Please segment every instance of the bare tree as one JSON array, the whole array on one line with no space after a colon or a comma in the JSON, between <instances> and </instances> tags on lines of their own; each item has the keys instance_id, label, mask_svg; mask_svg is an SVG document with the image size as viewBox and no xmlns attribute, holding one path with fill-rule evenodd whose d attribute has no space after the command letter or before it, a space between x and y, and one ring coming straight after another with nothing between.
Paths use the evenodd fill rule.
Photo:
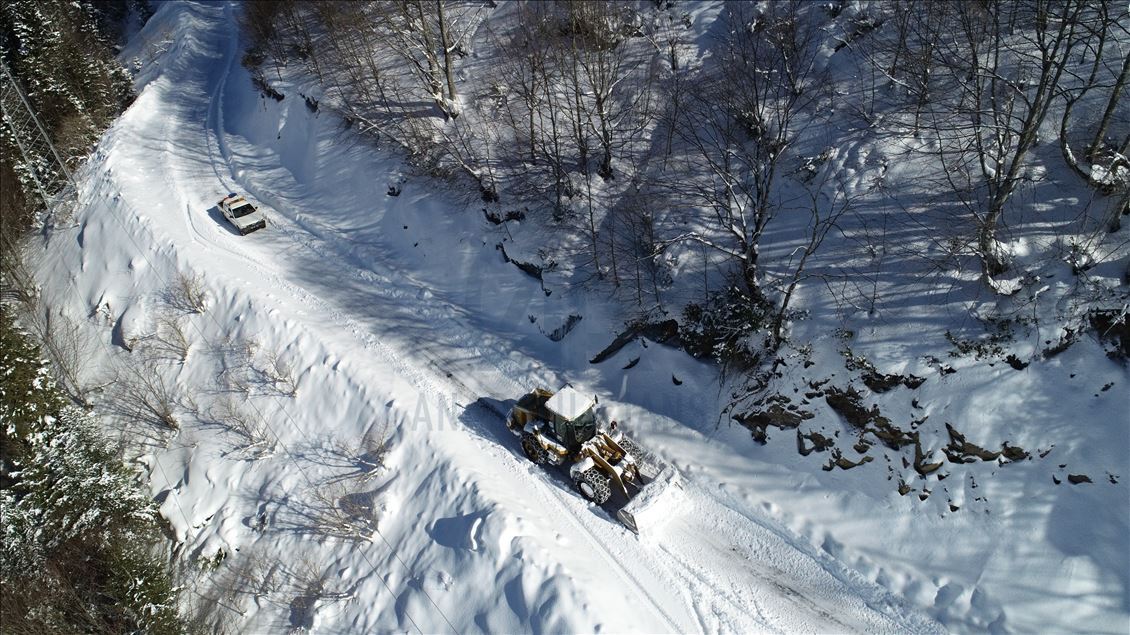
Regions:
<instances>
[{"instance_id":1,"label":"bare tree","mask_svg":"<svg viewBox=\"0 0 1130 635\"><path fill-rule=\"evenodd\" d=\"M223 565L215 570L207 572L208 579L204 590L194 590L194 597L186 597L184 615L189 632L207 632L221 634L241 632L236 618L248 615L248 602L279 601L276 597L283 588L287 576L278 563L251 548L246 547L223 558Z\"/></svg>"},{"instance_id":2,"label":"bare tree","mask_svg":"<svg viewBox=\"0 0 1130 635\"><path fill-rule=\"evenodd\" d=\"M178 430L180 426L176 413L179 406L179 394L175 384L166 379L158 366L149 360L123 367L117 384L120 388L120 413L129 418L136 418L170 430Z\"/></svg>"},{"instance_id":3,"label":"bare tree","mask_svg":"<svg viewBox=\"0 0 1130 635\"><path fill-rule=\"evenodd\" d=\"M157 317L156 330L152 335L143 341L152 352L161 357L165 357L181 363L187 361L191 343L178 315L170 312L163 312Z\"/></svg>"},{"instance_id":4,"label":"bare tree","mask_svg":"<svg viewBox=\"0 0 1130 635\"><path fill-rule=\"evenodd\" d=\"M1130 53L1125 46L1120 46L1118 52L1123 56L1123 64L1113 86L1101 119L1092 142L1087 149L1087 156L1093 160L1102 146L1114 114L1125 95L1127 83L1130 78ZM1101 7L1102 15L1100 22L1104 32L1106 28L1118 29L1123 37L1130 34L1130 15L1130 11L1124 7L1122 11L1104 3ZM1095 57L1096 65L1101 63L1102 55L1101 45ZM1112 19L1108 18L1112 12L1117 12Z\"/></svg>"},{"instance_id":5,"label":"bare tree","mask_svg":"<svg viewBox=\"0 0 1130 635\"><path fill-rule=\"evenodd\" d=\"M1105 153L1100 151L1105 145L1107 133L1126 91L1126 85L1130 77L1130 55L1126 42L1130 29L1127 25L1127 9L1118 9L1106 2L1086 7L1080 18L1079 48L1082 60L1090 56L1090 66L1086 74L1071 72L1061 89L1065 101L1059 130L1060 146L1065 162L1080 176L1105 193L1128 185L1114 178L1119 168L1130 173L1130 165L1118 157L1126 152L1125 146L1120 153L1114 148ZM1100 121L1081 157L1072 149L1072 140L1089 128L1086 121L1079 126L1073 118L1076 105L1083 101L1094 89L1111 89ZM1111 55L1115 60L1122 57L1121 70L1111 68L1109 62Z\"/></svg>"},{"instance_id":6,"label":"bare tree","mask_svg":"<svg viewBox=\"0 0 1130 635\"><path fill-rule=\"evenodd\" d=\"M246 409L239 405L228 395L224 395L214 405L210 412L210 417L236 435L242 443L235 451L254 458L260 458L271 455L277 447L277 437L258 409Z\"/></svg>"},{"instance_id":7,"label":"bare tree","mask_svg":"<svg viewBox=\"0 0 1130 635\"><path fill-rule=\"evenodd\" d=\"M920 129L922 115L939 87L935 76L938 50L953 23L958 4L951 2L924 2L920 0L896 0L892 3L890 24L894 26L894 37L893 50L888 53L889 62L877 59L873 61L891 81L894 85L902 89L913 103L912 131L917 135Z\"/></svg>"},{"instance_id":8,"label":"bare tree","mask_svg":"<svg viewBox=\"0 0 1130 635\"><path fill-rule=\"evenodd\" d=\"M547 3L522 3L517 6L517 19L514 25L499 36L497 46L510 52L495 69L497 75L494 81L499 95L500 109L511 132L513 146L522 150L515 158L514 185L519 194L534 199L551 196L554 216L560 218L564 215L565 199L570 196L565 151L562 142L563 121L560 104L561 93L557 88L561 79L552 55L554 39L548 16L551 8Z\"/></svg>"},{"instance_id":9,"label":"bare tree","mask_svg":"<svg viewBox=\"0 0 1130 635\"><path fill-rule=\"evenodd\" d=\"M19 291L17 297L23 301L18 306L21 323L30 331L40 343L42 351L50 362L59 386L75 403L86 406L92 393L112 384L113 380L98 382L94 377L93 364L96 345L83 326L82 322L72 319L66 311L41 304L37 291ZM15 266L14 262L9 262L9 266Z\"/></svg>"},{"instance_id":10,"label":"bare tree","mask_svg":"<svg viewBox=\"0 0 1130 635\"><path fill-rule=\"evenodd\" d=\"M409 68L445 119L458 117L460 112L454 77L453 59L464 38L468 33L469 20L460 25L451 21L446 0L435 0L429 3L422 0L399 0L376 6L377 13L381 18L380 27L385 35L385 42L392 47Z\"/></svg>"},{"instance_id":11,"label":"bare tree","mask_svg":"<svg viewBox=\"0 0 1130 635\"><path fill-rule=\"evenodd\" d=\"M1078 18L1084 5L1082 0L1034 0L1024 3L980 5L961 4L954 35L937 53L958 89L957 109L964 121L948 121L934 126L944 151L940 153L946 172L963 171L976 173L981 194L979 203L970 207L978 222L976 246L986 280L1009 269L1009 258L997 238L1008 201L1023 181L1022 169L1038 139L1039 130L1054 99L1077 38Z\"/></svg>"},{"instance_id":12,"label":"bare tree","mask_svg":"<svg viewBox=\"0 0 1130 635\"><path fill-rule=\"evenodd\" d=\"M273 350L268 350L266 354L265 363L260 366L251 365L251 368L268 384L279 394L290 397L297 397L299 379L294 369L293 365Z\"/></svg>"},{"instance_id":13,"label":"bare tree","mask_svg":"<svg viewBox=\"0 0 1130 635\"><path fill-rule=\"evenodd\" d=\"M335 568L326 569L310 558L306 558L297 566L287 571L291 580L290 591L292 598L290 602L290 616L291 626L300 631L306 631L314 625L314 614L320 605L329 602L338 602L352 600L356 594L356 585L352 588L344 588L334 574Z\"/></svg>"},{"instance_id":14,"label":"bare tree","mask_svg":"<svg viewBox=\"0 0 1130 635\"><path fill-rule=\"evenodd\" d=\"M846 193L846 188L838 182L835 187L827 187L827 170L821 184L807 190L807 210L809 218L804 242L793 251L789 261L784 269L788 272L779 291L780 298L771 322L772 344L777 347L784 339L784 330L789 317L791 302L798 285L810 277L807 267L810 257L817 252L830 231L837 226L839 219L852 208L853 202Z\"/></svg>"},{"instance_id":15,"label":"bare tree","mask_svg":"<svg viewBox=\"0 0 1130 635\"><path fill-rule=\"evenodd\" d=\"M350 493L342 482L336 481L313 487L310 492L311 501L304 513L305 522L310 523L310 528L327 536L360 541L372 541L376 533L378 521L371 494Z\"/></svg>"},{"instance_id":16,"label":"bare tree","mask_svg":"<svg viewBox=\"0 0 1130 635\"><path fill-rule=\"evenodd\" d=\"M693 240L736 261L748 297L757 304L765 301L761 280L761 241L779 209L778 190L782 162L795 137L797 116L819 98L819 74L815 66L819 32L811 21L801 20L799 3L768 4L763 12L741 3L730 7L731 28L716 74L705 76L688 92L689 100L676 133L693 152L681 166L688 175L684 184L693 202L710 210L708 228L688 231L662 244Z\"/></svg>"},{"instance_id":17,"label":"bare tree","mask_svg":"<svg viewBox=\"0 0 1130 635\"><path fill-rule=\"evenodd\" d=\"M189 313L203 313L207 307L207 295L203 277L197 274L190 274L179 270L170 287L166 290L164 299L167 306L178 311Z\"/></svg>"},{"instance_id":18,"label":"bare tree","mask_svg":"<svg viewBox=\"0 0 1130 635\"><path fill-rule=\"evenodd\" d=\"M25 307L25 310L32 311L38 307L39 299L39 289L32 270L28 262L28 247L19 234L0 224L0 280L5 300L13 299Z\"/></svg>"}]
</instances>

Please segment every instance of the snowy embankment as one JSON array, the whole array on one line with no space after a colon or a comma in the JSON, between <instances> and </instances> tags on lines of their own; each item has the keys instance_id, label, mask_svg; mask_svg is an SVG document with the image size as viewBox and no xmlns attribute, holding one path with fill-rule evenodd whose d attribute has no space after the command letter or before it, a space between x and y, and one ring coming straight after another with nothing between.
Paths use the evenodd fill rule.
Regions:
<instances>
[{"instance_id":1,"label":"snowy embankment","mask_svg":"<svg viewBox=\"0 0 1130 635\"><path fill-rule=\"evenodd\" d=\"M82 175L81 210L75 227L53 229L37 259L45 298L97 340L92 365L128 378L134 367L166 388L178 429L149 415L136 394L109 387L99 401L121 415L124 436L149 439L141 458L175 536L188 598L244 633L303 626L319 631L903 632L1072 629L1119 633L1130 614L1126 560L1126 429L1081 430L1067 456L1087 456L1110 471L1088 489L1053 488L1047 462L979 468L1010 474L945 485L963 510L950 514L942 498L901 497L879 470L821 472L788 443L756 447L743 428L717 427L718 389L714 370L663 346L634 343L605 365L588 364L617 330L615 308L579 291L545 291L498 254L499 232L467 201L405 168L396 155L364 144L333 115L312 112L297 93L277 102L257 94L239 63L240 44L232 5L164 3L124 55L140 59L138 100L104 138ZM687 495L661 530L640 540L572 492L565 478L531 466L494 412L535 385L554 387L565 381L598 393L605 410L682 471ZM1028 371L974 369L948 381L926 367L901 370L927 376L931 407L968 421L991 419L1000 409L1125 424L1125 371L1112 364L1095 369L1096 345L1084 341L1050 364ZM268 229L241 238L214 207L229 190L245 193L268 214ZM855 342L883 366L905 351L880 328L859 330ZM1097 396L1058 388L1074 372L1119 388ZM813 359L834 367L840 340L815 340ZM547 337L572 314L584 316L560 342ZM203 290L204 310L186 306L183 285ZM1060 404L1003 400L1040 391Z\"/></svg>"}]
</instances>

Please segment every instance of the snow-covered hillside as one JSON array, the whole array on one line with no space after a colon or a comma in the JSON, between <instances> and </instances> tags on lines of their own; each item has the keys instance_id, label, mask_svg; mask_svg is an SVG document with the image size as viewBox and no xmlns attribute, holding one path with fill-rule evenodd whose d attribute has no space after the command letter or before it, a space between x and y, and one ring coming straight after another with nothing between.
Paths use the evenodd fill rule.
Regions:
<instances>
[{"instance_id":1,"label":"snow-covered hillside","mask_svg":"<svg viewBox=\"0 0 1130 635\"><path fill-rule=\"evenodd\" d=\"M1067 303L1058 285L1073 285L1069 264L1046 265L1022 309L1040 312L1009 342L1028 365L974 352L949 356L961 341L975 339L978 311L995 302L973 277L944 292L930 292L935 278L915 278L870 311L840 307L815 284L803 287L797 300L811 318L797 322L774 385L813 417L802 431L846 439L855 433L830 404L831 389L861 391L860 404L913 429L920 452L875 448L860 468L820 470L829 454L800 455L791 430L769 429L765 446L718 414L729 400L714 366L640 338L600 365L588 361L623 329L617 303L582 285L540 283L505 260L496 245L533 254L546 236L519 220L493 225L457 186L412 171L393 147L375 147L328 110L312 110L295 89L279 102L259 94L242 65L237 4L163 3L121 57L137 61L138 99L103 138L81 174L80 212L73 225L49 230L33 253L46 303L84 329L97 373L122 379L94 397L140 453L174 538L186 599L203 626L264 633L300 627L319 632L1062 632L1124 633L1130 620L1130 374L1089 334L1052 358L1036 356L1064 334L1042 332L1039 319L1056 311L1034 300L1041 292ZM684 491L664 526L639 538L575 493L566 477L530 464L498 415L528 389L567 383L598 395L605 416L620 421L683 475ZM267 229L240 237L215 207L228 192L243 192L267 214ZM869 368L925 378L919 386L868 391L858 377ZM838 159L862 172L880 165L881 143L859 143ZM1023 452L963 462L946 457L947 423L961 436L957 455L1015 447ZM814 270L839 267L834 244ZM154 396L173 405L172 419L154 412ZM892 163L890 182L915 177ZM1042 236L1018 236L1016 249Z\"/></svg>"}]
</instances>

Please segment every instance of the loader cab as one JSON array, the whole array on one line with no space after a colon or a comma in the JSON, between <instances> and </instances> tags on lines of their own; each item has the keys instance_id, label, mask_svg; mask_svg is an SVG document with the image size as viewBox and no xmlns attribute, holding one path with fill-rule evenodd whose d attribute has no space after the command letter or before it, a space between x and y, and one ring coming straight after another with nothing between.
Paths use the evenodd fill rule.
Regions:
<instances>
[{"instance_id":1,"label":"loader cab","mask_svg":"<svg viewBox=\"0 0 1130 635\"><path fill-rule=\"evenodd\" d=\"M569 421L557 416L554 417L554 433L558 438L570 451L574 452L579 449L582 444L595 436L596 428L596 422L594 412L590 409L576 419Z\"/></svg>"},{"instance_id":2,"label":"loader cab","mask_svg":"<svg viewBox=\"0 0 1130 635\"><path fill-rule=\"evenodd\" d=\"M593 438L596 432L596 420L594 409L596 402L594 397L580 394L570 386L565 386L545 402L545 408L552 416L551 424L557 440L568 448L571 453L577 451L583 443Z\"/></svg>"}]
</instances>

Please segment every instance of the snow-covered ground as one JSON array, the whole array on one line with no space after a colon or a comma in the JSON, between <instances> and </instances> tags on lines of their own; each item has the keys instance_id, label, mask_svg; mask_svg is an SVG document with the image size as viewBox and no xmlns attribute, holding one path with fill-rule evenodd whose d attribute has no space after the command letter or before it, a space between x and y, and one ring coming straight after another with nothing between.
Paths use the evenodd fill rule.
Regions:
<instances>
[{"instance_id":1,"label":"snow-covered ground","mask_svg":"<svg viewBox=\"0 0 1130 635\"><path fill-rule=\"evenodd\" d=\"M1130 445L1126 369L1104 357L1098 343L1086 337L1062 354L1019 371L966 357L941 360L959 371L946 376L925 355L946 356L935 331L960 328L949 305L914 304L878 318L830 316L796 328L821 376L847 379L842 348L864 356L882 370L926 376L922 388L867 397L889 416L953 422L971 442L992 449L1006 440L1033 453L1029 461L966 464L947 480L922 476L885 454L888 464L822 472L817 457L802 457L783 431L764 447L717 415L725 402L715 369L658 344L633 343L603 365L588 363L620 327L616 305L578 287L544 288L503 259L495 246L509 230L486 223L474 200L406 167L397 153L364 143L333 114L312 112L296 93L278 103L255 92L243 67L234 4L164 3L122 56L140 61L138 100L106 134L82 174L81 211L74 226L53 229L36 255L45 298L98 339L91 355L104 374L142 365L175 388L180 431L163 433L136 416L122 433L150 439L141 460L176 539L188 600L200 607L214 603L232 630L257 633L301 626L319 632L805 632L1072 631L1125 633L1130 620ZM640 441L674 464L683 476L684 494L662 527L639 538L573 492L566 477L531 466L497 414L526 390L566 382L598 394L606 416L626 423ZM241 238L214 207L227 192L243 192L267 213L268 229ZM263 457L233 430L238 418L264 421L278 447ZM173 290L180 278L199 279L208 299L201 314L179 310ZM378 518L374 528L343 522L332 510L343 505ZM831 410L812 406L827 434L851 433ZM584 316L560 342L547 337L571 315ZM190 345L185 357L167 344L179 327ZM384 468L371 469L366 457L385 442ZM121 409L130 401L110 387L100 399ZM1069 485L1066 474L1086 471L1094 483ZM923 446L946 445L923 427ZM822 298L809 294L805 306L819 311ZM801 357L783 370L800 378ZM900 479L915 489L904 497L896 488Z\"/></svg>"}]
</instances>

